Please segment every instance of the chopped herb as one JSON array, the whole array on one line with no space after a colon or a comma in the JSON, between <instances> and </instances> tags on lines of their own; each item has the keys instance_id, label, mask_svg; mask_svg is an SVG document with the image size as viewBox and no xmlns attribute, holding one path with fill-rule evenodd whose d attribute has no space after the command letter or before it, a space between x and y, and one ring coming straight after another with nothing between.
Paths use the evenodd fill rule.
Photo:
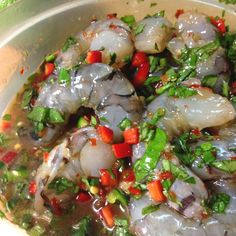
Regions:
<instances>
[{"instance_id":1,"label":"chopped herb","mask_svg":"<svg viewBox=\"0 0 236 236\"><path fill-rule=\"evenodd\" d=\"M112 204L113 204L117 201L121 203L123 206L127 206L128 204L128 199L125 193L122 191L118 189L113 189L107 196L107 201Z\"/></svg>"},{"instance_id":2,"label":"chopped herb","mask_svg":"<svg viewBox=\"0 0 236 236\"><path fill-rule=\"evenodd\" d=\"M223 81L222 88L222 95L226 97L230 96L229 95L229 86L227 82L225 81Z\"/></svg>"},{"instance_id":3,"label":"chopped herb","mask_svg":"<svg viewBox=\"0 0 236 236\"><path fill-rule=\"evenodd\" d=\"M195 178L191 176L181 167L177 166L170 161L168 160L163 160L162 163L163 167L165 171L169 171L178 179L183 180L183 181L191 184L195 184L196 182Z\"/></svg>"},{"instance_id":4,"label":"chopped herb","mask_svg":"<svg viewBox=\"0 0 236 236\"><path fill-rule=\"evenodd\" d=\"M25 90L25 91L23 95L21 106L22 109L26 109L28 108L33 95L33 89L29 89Z\"/></svg>"},{"instance_id":5,"label":"chopped herb","mask_svg":"<svg viewBox=\"0 0 236 236\"><path fill-rule=\"evenodd\" d=\"M165 10L161 10L163 11L160 11L153 15L153 17L164 17L165 15Z\"/></svg>"},{"instance_id":6,"label":"chopped herb","mask_svg":"<svg viewBox=\"0 0 236 236\"><path fill-rule=\"evenodd\" d=\"M62 52L66 52L69 48L71 45L75 45L77 42L76 38L75 38L72 36L70 36L70 38L69 36L64 44L63 49L62 47Z\"/></svg>"},{"instance_id":7,"label":"chopped herb","mask_svg":"<svg viewBox=\"0 0 236 236\"><path fill-rule=\"evenodd\" d=\"M131 28L133 27L133 26L136 22L135 17L132 15L126 15L122 17L121 16L121 20L125 23Z\"/></svg>"},{"instance_id":8,"label":"chopped herb","mask_svg":"<svg viewBox=\"0 0 236 236\"><path fill-rule=\"evenodd\" d=\"M32 215L28 213L23 215L20 223L20 227L24 229L27 229L31 226L32 222Z\"/></svg>"},{"instance_id":9,"label":"chopped herb","mask_svg":"<svg viewBox=\"0 0 236 236\"><path fill-rule=\"evenodd\" d=\"M78 192L78 188L77 185L73 182L63 177L62 177L54 179L48 186L48 189L53 189L55 190L57 195L62 193L67 190L69 190L73 193L74 193Z\"/></svg>"},{"instance_id":10,"label":"chopped herb","mask_svg":"<svg viewBox=\"0 0 236 236\"><path fill-rule=\"evenodd\" d=\"M48 114L48 108L43 107L39 106L34 107L33 109L27 116L28 119L31 120L35 122L43 122L41 123L45 122L47 114Z\"/></svg>"},{"instance_id":11,"label":"chopped herb","mask_svg":"<svg viewBox=\"0 0 236 236\"><path fill-rule=\"evenodd\" d=\"M170 189L173 183L170 179L167 179L162 181L162 185L165 191L168 192Z\"/></svg>"},{"instance_id":12,"label":"chopped herb","mask_svg":"<svg viewBox=\"0 0 236 236\"><path fill-rule=\"evenodd\" d=\"M22 166L23 167L19 167L13 170L6 170L4 173L4 177L5 177L7 182L9 182L16 183L27 179L29 175L29 172L27 168Z\"/></svg>"},{"instance_id":13,"label":"chopped herb","mask_svg":"<svg viewBox=\"0 0 236 236\"><path fill-rule=\"evenodd\" d=\"M232 173L236 172L236 160L225 160L221 161L215 161L212 163L210 164L214 167L218 169L228 173Z\"/></svg>"},{"instance_id":14,"label":"chopped herb","mask_svg":"<svg viewBox=\"0 0 236 236\"><path fill-rule=\"evenodd\" d=\"M225 211L228 206L230 202L230 196L228 194L224 193L220 193L213 195L210 199L208 205L211 210L215 213L225 213Z\"/></svg>"},{"instance_id":15,"label":"chopped herb","mask_svg":"<svg viewBox=\"0 0 236 236\"><path fill-rule=\"evenodd\" d=\"M160 81L160 77L158 76L150 76L152 77L148 77L144 83L144 85L149 85L156 82Z\"/></svg>"},{"instance_id":16,"label":"chopped herb","mask_svg":"<svg viewBox=\"0 0 236 236\"><path fill-rule=\"evenodd\" d=\"M81 219L80 219L79 223L73 226L72 227L72 232L71 236L88 236L90 235L90 231L92 219L90 216L86 216Z\"/></svg>"},{"instance_id":17,"label":"chopped herb","mask_svg":"<svg viewBox=\"0 0 236 236\"><path fill-rule=\"evenodd\" d=\"M4 133L0 133L0 147L4 147L5 146L8 139L6 135Z\"/></svg>"},{"instance_id":18,"label":"chopped herb","mask_svg":"<svg viewBox=\"0 0 236 236\"><path fill-rule=\"evenodd\" d=\"M152 125L156 125L159 120L164 116L166 111L165 108L158 108L156 112L153 114L152 118L149 123Z\"/></svg>"},{"instance_id":19,"label":"chopped herb","mask_svg":"<svg viewBox=\"0 0 236 236\"><path fill-rule=\"evenodd\" d=\"M218 79L218 77L214 75L207 75L206 77L205 75L201 81L201 85L205 87L215 88L214 87Z\"/></svg>"},{"instance_id":20,"label":"chopped herb","mask_svg":"<svg viewBox=\"0 0 236 236\"><path fill-rule=\"evenodd\" d=\"M132 57L131 55L126 55L123 60L125 64L127 64L131 63Z\"/></svg>"},{"instance_id":21,"label":"chopped herb","mask_svg":"<svg viewBox=\"0 0 236 236\"><path fill-rule=\"evenodd\" d=\"M89 125L89 121L84 118L85 117L80 117L77 123L77 128L80 128L78 129L85 127Z\"/></svg>"},{"instance_id":22,"label":"chopped herb","mask_svg":"<svg viewBox=\"0 0 236 236\"><path fill-rule=\"evenodd\" d=\"M153 7L157 5L157 3L152 3L151 2L150 7Z\"/></svg>"},{"instance_id":23,"label":"chopped herb","mask_svg":"<svg viewBox=\"0 0 236 236\"><path fill-rule=\"evenodd\" d=\"M98 122L95 116L91 116L91 119L90 124L95 127L96 126L98 125Z\"/></svg>"},{"instance_id":24,"label":"chopped herb","mask_svg":"<svg viewBox=\"0 0 236 236\"><path fill-rule=\"evenodd\" d=\"M0 161L0 168L1 170L4 166L5 168L5 166L4 162Z\"/></svg>"},{"instance_id":25,"label":"chopped herb","mask_svg":"<svg viewBox=\"0 0 236 236\"><path fill-rule=\"evenodd\" d=\"M110 61L109 65L113 65L116 61L117 56L115 52L111 53L110 54Z\"/></svg>"},{"instance_id":26,"label":"chopped herb","mask_svg":"<svg viewBox=\"0 0 236 236\"><path fill-rule=\"evenodd\" d=\"M145 122L144 122L140 124L139 127L140 137L140 141L143 141L148 142L154 137L155 131L153 128L154 127L151 127L149 123Z\"/></svg>"},{"instance_id":27,"label":"chopped herb","mask_svg":"<svg viewBox=\"0 0 236 236\"><path fill-rule=\"evenodd\" d=\"M63 68L62 68L59 73L58 78L59 83L61 84L65 84L69 85L70 83L70 76L69 71Z\"/></svg>"},{"instance_id":28,"label":"chopped herb","mask_svg":"<svg viewBox=\"0 0 236 236\"><path fill-rule=\"evenodd\" d=\"M157 128L155 132L155 136L151 139L147 145L144 155L135 163L134 168L136 179L137 181L141 181L155 169L158 162L159 162L161 153L163 152L165 147L167 143L167 137L165 132L159 128Z\"/></svg>"},{"instance_id":29,"label":"chopped herb","mask_svg":"<svg viewBox=\"0 0 236 236\"><path fill-rule=\"evenodd\" d=\"M142 215L146 215L156 211L160 209L160 205L150 205L148 206L143 208L142 211Z\"/></svg>"},{"instance_id":30,"label":"chopped herb","mask_svg":"<svg viewBox=\"0 0 236 236\"><path fill-rule=\"evenodd\" d=\"M4 211L3 213L0 209L0 217L1 219L6 217L4 213Z\"/></svg>"},{"instance_id":31,"label":"chopped herb","mask_svg":"<svg viewBox=\"0 0 236 236\"><path fill-rule=\"evenodd\" d=\"M134 28L134 32L135 36L143 32L144 28L145 28L145 24L137 24L139 25L135 25Z\"/></svg>"},{"instance_id":32,"label":"chopped herb","mask_svg":"<svg viewBox=\"0 0 236 236\"><path fill-rule=\"evenodd\" d=\"M106 117L102 116L98 118L100 119L98 120L105 122L106 123L110 123L108 119Z\"/></svg>"},{"instance_id":33,"label":"chopped herb","mask_svg":"<svg viewBox=\"0 0 236 236\"><path fill-rule=\"evenodd\" d=\"M5 114L2 118L3 120L10 121L11 119L11 115L9 114Z\"/></svg>"},{"instance_id":34,"label":"chopped herb","mask_svg":"<svg viewBox=\"0 0 236 236\"><path fill-rule=\"evenodd\" d=\"M45 228L41 227L43 226L36 225L30 229L27 233L31 236L40 236L44 234L45 232Z\"/></svg>"},{"instance_id":35,"label":"chopped herb","mask_svg":"<svg viewBox=\"0 0 236 236\"><path fill-rule=\"evenodd\" d=\"M131 127L132 125L132 121L129 119L125 117L125 118L122 119L118 125L119 128L123 131L126 129Z\"/></svg>"},{"instance_id":36,"label":"chopped herb","mask_svg":"<svg viewBox=\"0 0 236 236\"><path fill-rule=\"evenodd\" d=\"M127 219L125 218L115 218L115 228L113 234L113 236L132 236L132 235L129 231L129 223Z\"/></svg>"},{"instance_id":37,"label":"chopped herb","mask_svg":"<svg viewBox=\"0 0 236 236\"><path fill-rule=\"evenodd\" d=\"M191 88L189 88L185 86L180 85L178 86L173 86L169 88L168 92L168 96L172 96L180 98L184 98L192 96L197 94L197 91Z\"/></svg>"},{"instance_id":38,"label":"chopped herb","mask_svg":"<svg viewBox=\"0 0 236 236\"><path fill-rule=\"evenodd\" d=\"M47 121L50 123L54 124L63 123L65 121L61 114L57 109L51 108L50 110L49 108L49 113Z\"/></svg>"},{"instance_id":39,"label":"chopped herb","mask_svg":"<svg viewBox=\"0 0 236 236\"><path fill-rule=\"evenodd\" d=\"M159 60L158 57L154 56L149 56L148 59L149 59L150 67L150 73L153 73L155 70L156 72L156 70L158 63Z\"/></svg>"},{"instance_id":40,"label":"chopped herb","mask_svg":"<svg viewBox=\"0 0 236 236\"><path fill-rule=\"evenodd\" d=\"M168 83L163 86L155 90L157 95L163 94L163 93L173 86L172 83Z\"/></svg>"},{"instance_id":41,"label":"chopped herb","mask_svg":"<svg viewBox=\"0 0 236 236\"><path fill-rule=\"evenodd\" d=\"M55 60L56 59L56 55L54 54L49 54L51 55L47 55L45 58L46 63L47 62L51 62Z\"/></svg>"}]
</instances>

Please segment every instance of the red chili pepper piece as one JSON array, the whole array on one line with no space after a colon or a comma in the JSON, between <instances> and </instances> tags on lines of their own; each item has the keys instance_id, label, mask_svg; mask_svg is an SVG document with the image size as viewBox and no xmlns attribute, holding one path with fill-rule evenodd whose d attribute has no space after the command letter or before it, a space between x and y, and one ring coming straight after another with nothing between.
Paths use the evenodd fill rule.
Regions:
<instances>
[{"instance_id":1,"label":"red chili pepper piece","mask_svg":"<svg viewBox=\"0 0 236 236\"><path fill-rule=\"evenodd\" d=\"M146 80L149 72L150 66L149 62L146 62L144 63L139 67L137 72L136 73L132 82L133 84L136 88L142 86Z\"/></svg>"},{"instance_id":2,"label":"red chili pepper piece","mask_svg":"<svg viewBox=\"0 0 236 236\"><path fill-rule=\"evenodd\" d=\"M53 70L54 72L55 65L52 63L46 63L45 66L44 74L47 78L51 73L52 75Z\"/></svg>"},{"instance_id":3,"label":"red chili pepper piece","mask_svg":"<svg viewBox=\"0 0 236 236\"><path fill-rule=\"evenodd\" d=\"M112 147L113 152L116 158L124 158L130 156L132 156L132 149L130 145L126 143L120 143L118 144L113 144Z\"/></svg>"},{"instance_id":4,"label":"red chili pepper piece","mask_svg":"<svg viewBox=\"0 0 236 236\"><path fill-rule=\"evenodd\" d=\"M201 131L198 129L194 129L190 131L192 132L191 133L197 136L200 136L201 135Z\"/></svg>"},{"instance_id":5,"label":"red chili pepper piece","mask_svg":"<svg viewBox=\"0 0 236 236\"><path fill-rule=\"evenodd\" d=\"M88 193L84 192L80 192L82 193L78 193L78 195L76 197L76 202L80 203L83 202L87 202L91 200L91 197Z\"/></svg>"},{"instance_id":6,"label":"red chili pepper piece","mask_svg":"<svg viewBox=\"0 0 236 236\"><path fill-rule=\"evenodd\" d=\"M108 186L112 187L116 186L118 182L117 180L117 176L118 174L114 171L110 170L110 171L106 169L101 169L100 172L101 178L100 176L100 181L102 186ZM112 171L112 173L110 172Z\"/></svg>"},{"instance_id":7,"label":"red chili pepper piece","mask_svg":"<svg viewBox=\"0 0 236 236\"><path fill-rule=\"evenodd\" d=\"M29 184L29 186L28 190L30 194L34 195L36 193L37 189L36 183L37 182L33 181Z\"/></svg>"},{"instance_id":8,"label":"red chili pepper piece","mask_svg":"<svg viewBox=\"0 0 236 236\"><path fill-rule=\"evenodd\" d=\"M140 195L141 194L141 190L138 188L137 188L130 186L128 190L129 190L130 194L135 195Z\"/></svg>"},{"instance_id":9,"label":"red chili pepper piece","mask_svg":"<svg viewBox=\"0 0 236 236\"><path fill-rule=\"evenodd\" d=\"M51 203L52 211L55 215L60 216L63 214L62 209L58 200L54 197L53 199L52 197Z\"/></svg>"},{"instance_id":10,"label":"red chili pepper piece","mask_svg":"<svg viewBox=\"0 0 236 236\"><path fill-rule=\"evenodd\" d=\"M117 17L117 13L109 13L111 14L107 14L107 19L112 19Z\"/></svg>"},{"instance_id":11,"label":"red chili pepper piece","mask_svg":"<svg viewBox=\"0 0 236 236\"><path fill-rule=\"evenodd\" d=\"M5 131L11 128L11 125L12 127L11 121L3 120L1 122L1 127L2 131Z\"/></svg>"},{"instance_id":12,"label":"red chili pepper piece","mask_svg":"<svg viewBox=\"0 0 236 236\"><path fill-rule=\"evenodd\" d=\"M90 51L87 53L86 62L89 64L98 63L102 62L102 52L100 51Z\"/></svg>"},{"instance_id":13,"label":"red chili pepper piece","mask_svg":"<svg viewBox=\"0 0 236 236\"><path fill-rule=\"evenodd\" d=\"M133 57L132 62L133 63L131 63L133 67L140 67L143 63L148 62L148 58L146 54L143 52L136 52Z\"/></svg>"},{"instance_id":14,"label":"red chili pepper piece","mask_svg":"<svg viewBox=\"0 0 236 236\"><path fill-rule=\"evenodd\" d=\"M114 216L112 211L110 205L103 207L100 212L101 215L105 222L108 227L112 228L114 225Z\"/></svg>"},{"instance_id":15,"label":"red chili pepper piece","mask_svg":"<svg viewBox=\"0 0 236 236\"><path fill-rule=\"evenodd\" d=\"M105 126L99 126L97 129L98 133L100 136L103 142L108 143L112 143L113 141L113 135L114 137L113 131L109 128Z\"/></svg>"},{"instance_id":16,"label":"red chili pepper piece","mask_svg":"<svg viewBox=\"0 0 236 236\"><path fill-rule=\"evenodd\" d=\"M17 154L16 152L10 151L6 153L1 159L1 161L5 163L6 164L8 164L16 158Z\"/></svg>"},{"instance_id":17,"label":"red chili pepper piece","mask_svg":"<svg viewBox=\"0 0 236 236\"><path fill-rule=\"evenodd\" d=\"M127 182L134 182L135 180L135 175L133 170L131 169L127 169L123 171L121 175L121 180Z\"/></svg>"},{"instance_id":18,"label":"red chili pepper piece","mask_svg":"<svg viewBox=\"0 0 236 236\"><path fill-rule=\"evenodd\" d=\"M184 10L182 9L177 9L176 14L175 12L175 17L178 18L180 18L178 17L184 13Z\"/></svg>"},{"instance_id":19,"label":"red chili pepper piece","mask_svg":"<svg viewBox=\"0 0 236 236\"><path fill-rule=\"evenodd\" d=\"M137 128L132 128L125 130L123 133L124 138L124 142L128 144L135 144L139 143L139 129Z\"/></svg>"},{"instance_id":20,"label":"red chili pepper piece","mask_svg":"<svg viewBox=\"0 0 236 236\"><path fill-rule=\"evenodd\" d=\"M147 188L150 194L152 199L157 202L165 202L166 200L166 198L164 194L163 193L163 188L160 180L155 180L147 184Z\"/></svg>"},{"instance_id":21,"label":"red chili pepper piece","mask_svg":"<svg viewBox=\"0 0 236 236\"><path fill-rule=\"evenodd\" d=\"M215 17L211 16L210 19L212 24L218 28L219 32L223 34L224 33L226 32L225 20L222 18Z\"/></svg>"},{"instance_id":22,"label":"red chili pepper piece","mask_svg":"<svg viewBox=\"0 0 236 236\"><path fill-rule=\"evenodd\" d=\"M173 175L170 171L167 171L163 172L159 174L159 178L162 180L173 179Z\"/></svg>"},{"instance_id":23,"label":"red chili pepper piece","mask_svg":"<svg viewBox=\"0 0 236 236\"><path fill-rule=\"evenodd\" d=\"M89 140L92 146L96 146L97 142L97 139L95 138L90 138Z\"/></svg>"}]
</instances>

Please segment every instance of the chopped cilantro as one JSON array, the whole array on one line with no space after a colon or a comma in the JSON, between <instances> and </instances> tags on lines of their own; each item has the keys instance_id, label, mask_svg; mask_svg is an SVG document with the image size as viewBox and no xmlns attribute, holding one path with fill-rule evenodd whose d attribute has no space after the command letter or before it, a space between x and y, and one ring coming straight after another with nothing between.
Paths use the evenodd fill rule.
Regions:
<instances>
[{"instance_id":1,"label":"chopped cilantro","mask_svg":"<svg viewBox=\"0 0 236 236\"><path fill-rule=\"evenodd\" d=\"M111 53L110 54L110 61L109 65L113 65L116 61L117 56L115 52Z\"/></svg>"},{"instance_id":2,"label":"chopped cilantro","mask_svg":"<svg viewBox=\"0 0 236 236\"><path fill-rule=\"evenodd\" d=\"M62 47L62 52L66 52L69 48L71 45L75 45L77 42L76 38L75 38L72 36L70 36L70 38L69 36L64 44L63 49Z\"/></svg>"},{"instance_id":3,"label":"chopped cilantro","mask_svg":"<svg viewBox=\"0 0 236 236\"><path fill-rule=\"evenodd\" d=\"M92 219L90 216L87 216L83 217L83 218L79 220L78 224L72 226L72 232L71 236L88 236L90 235L90 231Z\"/></svg>"},{"instance_id":4,"label":"chopped cilantro","mask_svg":"<svg viewBox=\"0 0 236 236\"><path fill-rule=\"evenodd\" d=\"M26 89L23 95L22 101L21 104L21 108L24 109L28 108L33 95L33 89Z\"/></svg>"},{"instance_id":5,"label":"chopped cilantro","mask_svg":"<svg viewBox=\"0 0 236 236\"><path fill-rule=\"evenodd\" d=\"M135 36L143 32L144 28L145 28L145 24L137 24L139 25L135 25L134 28L134 32Z\"/></svg>"},{"instance_id":6,"label":"chopped cilantro","mask_svg":"<svg viewBox=\"0 0 236 236\"><path fill-rule=\"evenodd\" d=\"M210 199L208 203L209 208L215 213L225 213L225 211L228 206L230 202L230 196L228 194L224 193L219 193L214 195L210 198Z\"/></svg>"}]
</instances>

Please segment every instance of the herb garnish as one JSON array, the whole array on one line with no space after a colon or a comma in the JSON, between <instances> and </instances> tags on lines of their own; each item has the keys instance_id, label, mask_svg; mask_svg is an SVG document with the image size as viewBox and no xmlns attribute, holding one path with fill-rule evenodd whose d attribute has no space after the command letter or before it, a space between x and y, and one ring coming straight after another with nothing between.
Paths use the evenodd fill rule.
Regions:
<instances>
[{"instance_id":1,"label":"herb garnish","mask_svg":"<svg viewBox=\"0 0 236 236\"><path fill-rule=\"evenodd\" d=\"M69 36L64 44L63 49L62 47L62 52L66 52L69 48L71 45L75 45L77 42L76 38L75 38L72 36L70 36L70 38Z\"/></svg>"},{"instance_id":2,"label":"herb garnish","mask_svg":"<svg viewBox=\"0 0 236 236\"><path fill-rule=\"evenodd\" d=\"M210 199L207 205L208 205L209 208L215 213L225 213L225 211L228 206L230 202L230 196L228 194L224 193L220 193L213 195Z\"/></svg>"},{"instance_id":3,"label":"herb garnish","mask_svg":"<svg viewBox=\"0 0 236 236\"><path fill-rule=\"evenodd\" d=\"M139 25L135 25L134 28L134 32L135 36L143 32L144 28L145 28L145 24L137 24Z\"/></svg>"},{"instance_id":4,"label":"herb garnish","mask_svg":"<svg viewBox=\"0 0 236 236\"><path fill-rule=\"evenodd\" d=\"M54 179L48 186L48 189L53 189L55 190L57 195L62 193L67 190L69 190L73 193L79 192L78 191L78 186L73 182L63 177L62 177Z\"/></svg>"},{"instance_id":5,"label":"herb garnish","mask_svg":"<svg viewBox=\"0 0 236 236\"><path fill-rule=\"evenodd\" d=\"M93 219L89 216L87 216L80 219L79 223L73 226L72 227L72 234L70 235L75 236L89 236L90 234L90 227L92 220Z\"/></svg>"},{"instance_id":6,"label":"herb garnish","mask_svg":"<svg viewBox=\"0 0 236 236\"><path fill-rule=\"evenodd\" d=\"M133 27L133 26L136 22L135 17L132 15L126 15L122 17L121 16L121 20L125 23L131 28Z\"/></svg>"}]
</instances>

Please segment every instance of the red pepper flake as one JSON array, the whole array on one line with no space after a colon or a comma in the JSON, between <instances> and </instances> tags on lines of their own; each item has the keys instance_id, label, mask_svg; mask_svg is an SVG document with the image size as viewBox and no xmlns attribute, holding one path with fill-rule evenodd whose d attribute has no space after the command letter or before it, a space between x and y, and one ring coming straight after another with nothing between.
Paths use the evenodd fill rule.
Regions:
<instances>
[{"instance_id":1,"label":"red pepper flake","mask_svg":"<svg viewBox=\"0 0 236 236\"><path fill-rule=\"evenodd\" d=\"M8 164L16 158L17 154L16 152L10 151L6 153L1 159L1 161L5 163L6 164Z\"/></svg>"},{"instance_id":2,"label":"red pepper flake","mask_svg":"<svg viewBox=\"0 0 236 236\"><path fill-rule=\"evenodd\" d=\"M134 195L138 196L136 195L141 195L141 190L138 188L137 188L130 186L128 190L129 190L130 194Z\"/></svg>"},{"instance_id":3,"label":"red pepper flake","mask_svg":"<svg viewBox=\"0 0 236 236\"><path fill-rule=\"evenodd\" d=\"M184 10L182 9L177 9L176 14L175 12L175 17L178 18L180 18L178 17L184 13Z\"/></svg>"},{"instance_id":4,"label":"red pepper flake","mask_svg":"<svg viewBox=\"0 0 236 236\"><path fill-rule=\"evenodd\" d=\"M111 14L107 14L107 19L112 19L117 17L117 13L109 13Z\"/></svg>"},{"instance_id":5,"label":"red pepper flake","mask_svg":"<svg viewBox=\"0 0 236 236\"><path fill-rule=\"evenodd\" d=\"M54 197L53 199L52 197L51 203L52 211L55 215L60 216L63 214L62 209L58 200Z\"/></svg>"},{"instance_id":6,"label":"red pepper flake","mask_svg":"<svg viewBox=\"0 0 236 236\"><path fill-rule=\"evenodd\" d=\"M97 141L96 138L90 138L89 140L92 146L96 146Z\"/></svg>"},{"instance_id":7,"label":"red pepper flake","mask_svg":"<svg viewBox=\"0 0 236 236\"><path fill-rule=\"evenodd\" d=\"M47 164L49 157L49 153L48 152L44 152L43 154L43 158L44 162L46 162Z\"/></svg>"},{"instance_id":8,"label":"red pepper flake","mask_svg":"<svg viewBox=\"0 0 236 236\"><path fill-rule=\"evenodd\" d=\"M124 169L121 175L121 180L127 182L134 182L135 180L135 175L133 170L131 169L126 169L125 171Z\"/></svg>"},{"instance_id":9,"label":"red pepper flake","mask_svg":"<svg viewBox=\"0 0 236 236\"><path fill-rule=\"evenodd\" d=\"M173 175L172 172L168 171L166 171L159 174L160 181L161 180L173 179Z\"/></svg>"},{"instance_id":10,"label":"red pepper flake","mask_svg":"<svg viewBox=\"0 0 236 236\"><path fill-rule=\"evenodd\" d=\"M76 197L76 202L79 203L87 202L91 200L91 197L88 193L84 192L80 192Z\"/></svg>"},{"instance_id":11,"label":"red pepper flake","mask_svg":"<svg viewBox=\"0 0 236 236\"><path fill-rule=\"evenodd\" d=\"M191 133L197 136L200 136L201 134L201 132L198 128L196 129L191 130Z\"/></svg>"},{"instance_id":12,"label":"red pepper flake","mask_svg":"<svg viewBox=\"0 0 236 236\"><path fill-rule=\"evenodd\" d=\"M29 186L28 190L30 194L34 195L36 193L37 189L36 183L37 182L33 181L29 184Z\"/></svg>"},{"instance_id":13,"label":"red pepper flake","mask_svg":"<svg viewBox=\"0 0 236 236\"><path fill-rule=\"evenodd\" d=\"M226 31L225 20L223 18L215 17L211 16L210 19L211 23L215 26L216 26L220 33L224 34Z\"/></svg>"},{"instance_id":14,"label":"red pepper flake","mask_svg":"<svg viewBox=\"0 0 236 236\"><path fill-rule=\"evenodd\" d=\"M25 70L24 70L23 66L20 70L20 74L23 75Z\"/></svg>"}]
</instances>

